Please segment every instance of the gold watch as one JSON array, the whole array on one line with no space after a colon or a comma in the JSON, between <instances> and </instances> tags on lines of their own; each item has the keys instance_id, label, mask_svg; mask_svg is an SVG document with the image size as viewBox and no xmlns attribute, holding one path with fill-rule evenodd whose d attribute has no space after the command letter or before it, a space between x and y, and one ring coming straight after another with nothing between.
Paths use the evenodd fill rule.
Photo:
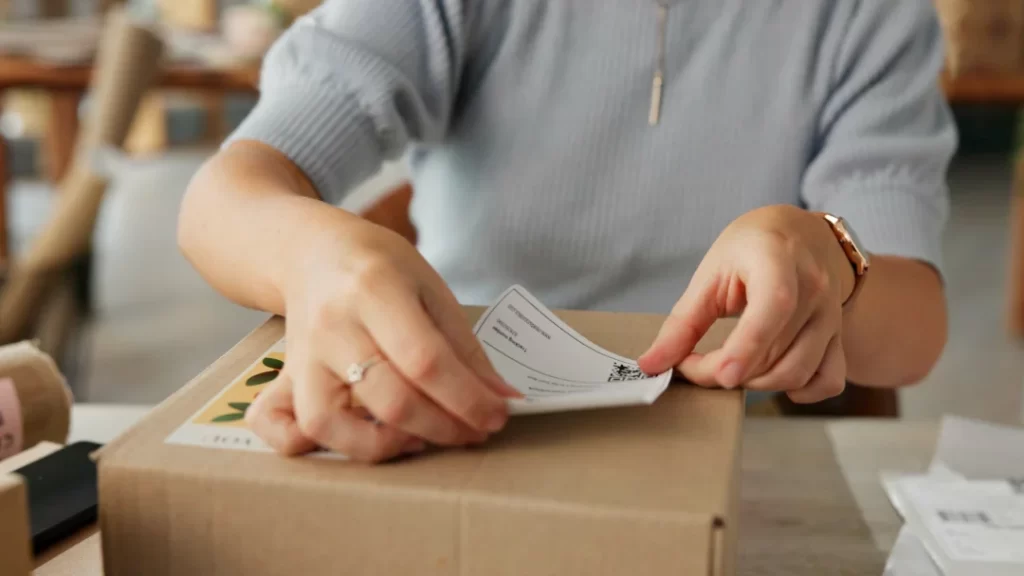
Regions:
<instances>
[{"instance_id":1,"label":"gold watch","mask_svg":"<svg viewBox=\"0 0 1024 576\"><path fill-rule=\"evenodd\" d=\"M844 307L853 303L861 288L870 264L870 259L868 254L863 248L851 226L843 218L827 213L819 213L828 223L850 262L854 273L854 286L850 295L843 304Z\"/></svg>"}]
</instances>

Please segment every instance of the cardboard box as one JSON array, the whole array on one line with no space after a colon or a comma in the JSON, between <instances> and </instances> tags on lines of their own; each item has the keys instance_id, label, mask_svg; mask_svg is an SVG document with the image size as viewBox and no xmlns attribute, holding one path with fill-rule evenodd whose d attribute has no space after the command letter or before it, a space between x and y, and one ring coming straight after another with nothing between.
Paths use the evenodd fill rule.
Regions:
<instances>
[{"instance_id":1,"label":"cardboard box","mask_svg":"<svg viewBox=\"0 0 1024 576\"><path fill-rule=\"evenodd\" d=\"M304 574L458 575L585 574L593 576L662 574L723 576L734 573L738 480L743 394L674 385L652 406L513 418L506 430L481 449L440 451L378 466L312 457L290 459L267 453L167 444L166 438L194 416L283 336L283 321L274 318L99 454L100 520L106 576ZM636 357L656 335L662 317L591 312L565 312L558 315L592 341L624 356ZM719 341L724 334L721 325L705 341ZM474 321L482 310L473 308L467 314Z\"/></svg>"},{"instance_id":2,"label":"cardboard box","mask_svg":"<svg viewBox=\"0 0 1024 576\"><path fill-rule=\"evenodd\" d=\"M32 570L27 501L27 493L23 482L20 477L12 474L0 474L0 573L4 576L29 576Z\"/></svg>"}]
</instances>

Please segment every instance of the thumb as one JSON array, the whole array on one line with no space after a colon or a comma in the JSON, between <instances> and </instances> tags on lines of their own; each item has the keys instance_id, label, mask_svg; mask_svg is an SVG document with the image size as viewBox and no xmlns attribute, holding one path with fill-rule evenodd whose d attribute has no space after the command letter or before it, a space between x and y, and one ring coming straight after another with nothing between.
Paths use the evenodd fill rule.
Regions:
<instances>
[{"instance_id":1,"label":"thumb","mask_svg":"<svg viewBox=\"0 0 1024 576\"><path fill-rule=\"evenodd\" d=\"M433 319L440 332L446 337L456 354L466 365L471 370L483 380L493 392L504 398L522 398L522 393L510 385L497 373L486 354L479 340L473 332L462 308L455 297L442 282L440 288L428 289L423 299L427 312Z\"/></svg>"},{"instance_id":2,"label":"thumb","mask_svg":"<svg viewBox=\"0 0 1024 576\"><path fill-rule=\"evenodd\" d=\"M666 319L652 345L637 361L641 369L648 374L659 374L679 364L692 353L697 344L718 318L718 307L716 301L718 280L714 277L706 281L694 279Z\"/></svg>"}]
</instances>

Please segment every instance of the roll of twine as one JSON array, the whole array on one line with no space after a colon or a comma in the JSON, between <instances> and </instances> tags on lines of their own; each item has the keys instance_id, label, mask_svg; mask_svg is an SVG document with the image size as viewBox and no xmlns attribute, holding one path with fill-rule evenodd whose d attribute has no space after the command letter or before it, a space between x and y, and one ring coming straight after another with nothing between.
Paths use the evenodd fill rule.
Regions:
<instances>
[{"instance_id":1,"label":"roll of twine","mask_svg":"<svg viewBox=\"0 0 1024 576\"><path fill-rule=\"evenodd\" d=\"M8 381L13 385L20 408L22 434L21 451L30 448L41 441L49 441L64 444L69 432L72 401L71 393L62 374L52 359L30 342L21 342L0 347L0 383Z\"/></svg>"}]
</instances>

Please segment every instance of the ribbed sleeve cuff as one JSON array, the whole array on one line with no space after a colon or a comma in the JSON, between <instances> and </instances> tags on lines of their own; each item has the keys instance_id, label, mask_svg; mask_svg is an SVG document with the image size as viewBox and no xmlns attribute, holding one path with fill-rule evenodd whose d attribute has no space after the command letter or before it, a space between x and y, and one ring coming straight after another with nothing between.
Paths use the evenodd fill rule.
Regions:
<instances>
[{"instance_id":1,"label":"ribbed sleeve cuff","mask_svg":"<svg viewBox=\"0 0 1024 576\"><path fill-rule=\"evenodd\" d=\"M942 237L948 215L948 208L945 195L937 196L933 191L919 196L912 192L882 188L874 188L832 195L819 209L844 218L852 227L866 250L873 254L897 256L920 260L932 265L944 276L944 266L942 250Z\"/></svg>"},{"instance_id":2,"label":"ribbed sleeve cuff","mask_svg":"<svg viewBox=\"0 0 1024 576\"><path fill-rule=\"evenodd\" d=\"M277 149L298 166L311 181L325 201L338 204L350 190L379 169L382 159L373 123L353 96L340 88L298 81L282 82L272 90L264 92L256 106L225 142L224 146L240 140L255 140Z\"/></svg>"}]
</instances>

